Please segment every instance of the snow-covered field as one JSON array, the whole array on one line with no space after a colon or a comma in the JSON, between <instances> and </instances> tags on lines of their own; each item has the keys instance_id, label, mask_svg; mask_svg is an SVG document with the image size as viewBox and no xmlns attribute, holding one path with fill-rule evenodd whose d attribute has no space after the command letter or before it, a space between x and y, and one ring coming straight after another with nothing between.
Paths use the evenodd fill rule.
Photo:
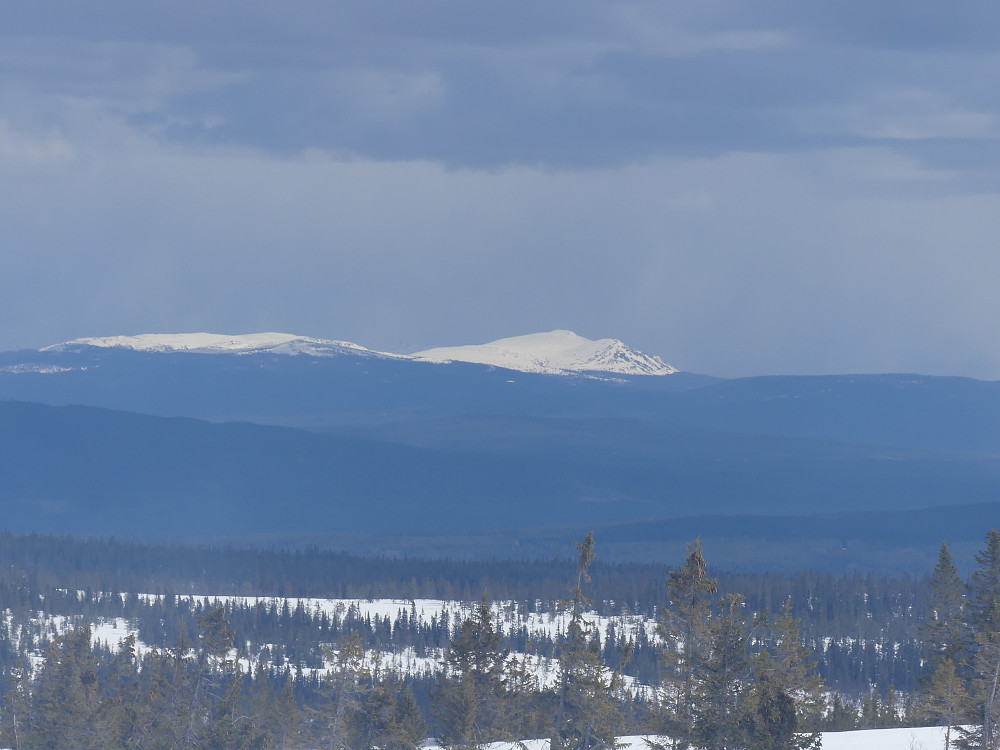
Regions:
<instances>
[{"instance_id":1,"label":"snow-covered field","mask_svg":"<svg viewBox=\"0 0 1000 750\"><path fill-rule=\"evenodd\" d=\"M238 604L252 607L260 603L282 606L286 603L293 610L300 605L313 616L343 616L353 608L361 618L369 617L396 621L405 614L423 625L431 625L433 621L441 622L446 616L453 625L471 615L473 604L451 600L429 599L333 599L233 596L178 596L178 599L214 606L221 604ZM524 626L530 639L544 636L553 638L564 632L568 626L570 617L566 611L554 612L524 612L516 601L494 602L495 622L507 633ZM655 639L656 621L641 615L605 617L591 613L587 615L587 622L599 630L603 640L611 626L617 633L632 637L642 628L650 640ZM153 596L143 596L148 600Z\"/></svg>"},{"instance_id":2,"label":"snow-covered field","mask_svg":"<svg viewBox=\"0 0 1000 750\"><path fill-rule=\"evenodd\" d=\"M916 728L901 728L823 733L822 750L934 750L944 747L945 730L941 727L920 727Z\"/></svg>"},{"instance_id":3,"label":"snow-covered field","mask_svg":"<svg viewBox=\"0 0 1000 750\"><path fill-rule=\"evenodd\" d=\"M446 620L452 627L471 614L473 604L463 602L431 599L346 599L204 596L179 596L190 603L210 607L225 604L252 606L262 603L293 610L300 606L313 617L342 617L349 613L361 618L384 619L395 622L404 616L427 625ZM944 746L944 729L936 727L925 727L824 733L822 747L826 750L934 750ZM565 631L569 618L565 612L524 612L516 602L499 602L494 605L495 622L506 632L524 627L531 638L541 635L556 637ZM369 666L403 674L434 674L443 668L443 650L429 648L422 657L409 648L395 652L370 652L366 655ZM618 633L634 635L643 629L651 640L655 640L655 621L642 615L607 617L590 614L587 620L605 636L611 627ZM93 642L114 649L127 636L137 631L127 619L98 619L91 623ZM78 623L75 619L38 612L31 624L31 634L37 644L66 631ZM558 671L555 662L535 655L514 654L512 658L525 659L529 670L543 686L554 684ZM649 750L650 746L643 737L623 737L624 750ZM525 744L529 750L548 750L548 740L529 740ZM249 671L255 666L252 657L244 657L240 660L244 670ZM514 745L500 743L490 746L490 750L516 750ZM15 641L24 635L11 630L12 623L8 612L7 619L8 632ZM137 640L136 649L139 654L146 652L149 647ZM44 653L40 650L32 656L32 662L39 663ZM645 685L631 684L633 690L649 689ZM141 595L149 603L156 599L156 595ZM328 662L323 669L334 666Z\"/></svg>"},{"instance_id":4,"label":"snow-covered field","mask_svg":"<svg viewBox=\"0 0 1000 750\"><path fill-rule=\"evenodd\" d=\"M939 727L922 727L822 733L822 750L935 750L944 746L944 729ZM656 737L629 736L620 738L622 750L650 750L651 745L647 740L656 740ZM548 750L550 745L549 740L537 739L524 741L523 745L529 750ZM519 750L520 745L512 743L495 743L487 746L489 750ZM427 750L437 749L437 745L426 745Z\"/></svg>"},{"instance_id":5,"label":"snow-covered field","mask_svg":"<svg viewBox=\"0 0 1000 750\"><path fill-rule=\"evenodd\" d=\"M360 619L385 620L395 623L405 617L427 626L447 621L452 628L471 614L474 605L466 602L432 599L337 599L196 595L181 595L176 599L205 607L228 605L252 607L262 604L280 609L286 606L293 611L300 607L312 618L353 616ZM507 633L524 627L530 640L544 636L554 638L564 633L570 621L567 612L524 612L517 602L500 602L493 605L497 628ZM425 655L419 655L411 648L394 651L366 652L367 667L407 675L432 675L443 670L444 654L442 649L427 649ZM655 638L655 621L640 615L607 617L590 614L586 620L605 637L610 629L631 638L642 629L651 639ZM93 643L115 650L121 641L137 630L124 618L98 619L91 621ZM70 618L38 612L32 624L32 634L37 644L64 632L79 623ZM513 654L511 658L520 660L543 688L554 685L558 675L558 666L554 661L539 655ZM243 671L251 672L257 664L245 649L239 661ZM650 689L626 676L626 686L633 691L646 691ZM335 666L328 660L322 668L302 668L303 673L323 672ZM141 656L151 649L138 638L135 645L136 654ZM40 664L45 652L41 649L29 657L34 665ZM8 630L16 643L23 635L14 630L8 613ZM139 598L151 603L160 597L142 593Z\"/></svg>"}]
</instances>

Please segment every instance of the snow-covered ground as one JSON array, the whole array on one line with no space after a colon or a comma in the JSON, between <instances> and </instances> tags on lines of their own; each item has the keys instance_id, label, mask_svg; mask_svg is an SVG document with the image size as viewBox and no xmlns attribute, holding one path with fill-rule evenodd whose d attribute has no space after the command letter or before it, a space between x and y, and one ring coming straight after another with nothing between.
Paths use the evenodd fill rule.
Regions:
<instances>
[{"instance_id":1,"label":"snow-covered ground","mask_svg":"<svg viewBox=\"0 0 1000 750\"><path fill-rule=\"evenodd\" d=\"M453 626L470 615L474 605L466 602L436 599L335 599L235 596L181 596L177 599L213 606L224 604L234 604L252 607L260 603L282 606L286 603L292 611L300 605L313 616L343 616L352 608L361 618L386 619L394 622L405 614L423 625L431 625L433 621L441 622L445 617ZM524 612L517 601L494 602L495 623L506 633L525 626L529 637L544 636L554 638L566 631L570 617L566 611L552 612ZM603 640L612 626L616 633L634 637L643 628L650 640L655 639L656 621L641 615L627 615L608 617L589 613L586 618L591 625L599 630ZM153 599L152 595L140 595L147 600Z\"/></svg>"},{"instance_id":2,"label":"snow-covered ground","mask_svg":"<svg viewBox=\"0 0 1000 750\"><path fill-rule=\"evenodd\" d=\"M852 731L846 732L827 732L822 734L822 750L936 750L944 747L944 729L939 727L921 727L919 728L908 728ZM656 736L629 736L620 738L622 750L650 750L650 740L658 740ZM526 740L523 744L528 750L549 750L550 744L548 739ZM513 743L494 743L487 746L488 750L519 750L520 745ZM436 750L439 746L432 744L424 746L428 750Z\"/></svg>"},{"instance_id":3,"label":"snow-covered ground","mask_svg":"<svg viewBox=\"0 0 1000 750\"><path fill-rule=\"evenodd\" d=\"M261 602L294 609L300 605L313 616L343 616L352 610L360 617L387 618L394 622L404 614L426 624L447 618L452 627L470 614L472 605L464 602L429 599L383 599L379 600L216 596L188 596L178 598L209 607L225 603L254 605ZM944 745L944 728L924 727L823 733L823 750L936 750ZM444 651L429 649L420 657L411 648L395 652L366 653L367 666L404 674L432 674L442 670ZM531 633L555 636L564 631L568 623L567 613L521 612L516 602L499 602L494 609L497 623L505 629L526 626ZM135 630L126 619L97 619L92 624L92 642L114 648ZM618 632L635 633L642 627L652 639L656 622L641 616L603 617L592 615L588 618L604 635L612 624ZM78 621L62 616L53 616L38 612L31 625L31 635L37 644L76 625ZM558 673L556 663L535 655L514 654L512 658L525 659L529 670L544 685L553 685ZM623 737L624 750L649 750L649 745L643 737ZM548 740L529 740L525 744L529 750L548 750ZM14 641L27 634L11 631L12 621L8 612L6 625ZM251 656L240 659L243 670L249 671L255 666ZM495 743L489 750L515 750L516 746L506 743ZM147 645L137 640L136 649L140 655L150 649ZM41 662L43 650L31 657L36 665ZM156 599L156 595L142 595L148 602ZM649 689L633 683L630 688L637 690ZM334 665L327 663L324 668L305 672L323 671Z\"/></svg>"},{"instance_id":4,"label":"snow-covered ground","mask_svg":"<svg viewBox=\"0 0 1000 750\"><path fill-rule=\"evenodd\" d=\"M822 750L936 750L944 747L945 728L941 727L920 727L916 728L902 728L823 733ZM956 738L953 731L952 742Z\"/></svg>"}]
</instances>

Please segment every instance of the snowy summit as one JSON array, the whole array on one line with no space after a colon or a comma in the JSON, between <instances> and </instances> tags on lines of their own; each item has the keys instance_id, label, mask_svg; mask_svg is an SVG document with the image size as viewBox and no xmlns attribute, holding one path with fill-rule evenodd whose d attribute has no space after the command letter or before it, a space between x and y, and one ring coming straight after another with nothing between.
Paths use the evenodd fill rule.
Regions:
<instances>
[{"instance_id":1,"label":"snowy summit","mask_svg":"<svg viewBox=\"0 0 1000 750\"><path fill-rule=\"evenodd\" d=\"M486 344L428 349L412 355L391 354L374 350L349 342L314 338L282 333L263 333L234 335L203 333L158 334L81 338L45 347L42 352L73 352L89 347L109 349L126 349L151 353L248 354L257 353L327 357L345 354L412 360L435 363L466 362L525 372L546 374L603 373L625 375L668 375L679 371L657 357L634 350L617 339L589 340L566 329L502 339Z\"/></svg>"},{"instance_id":2,"label":"snowy summit","mask_svg":"<svg viewBox=\"0 0 1000 750\"><path fill-rule=\"evenodd\" d=\"M617 339L590 340L567 330L557 330L548 332L501 339L481 345L433 348L412 355L415 359L441 363L457 361L482 364L525 372L553 374L568 374L578 372L600 372L627 375L669 375L679 371L658 357L634 350Z\"/></svg>"},{"instance_id":3,"label":"snowy summit","mask_svg":"<svg viewBox=\"0 0 1000 750\"><path fill-rule=\"evenodd\" d=\"M302 354L313 356L332 356L344 353L390 357L398 356L371 350L349 342L320 339L281 333L264 333L237 335L202 333L183 333L179 334L148 334L91 338L81 338L43 348L41 351L72 351L82 347L119 348L160 353L175 352L186 352L212 354L236 354L265 353L295 355Z\"/></svg>"}]
</instances>

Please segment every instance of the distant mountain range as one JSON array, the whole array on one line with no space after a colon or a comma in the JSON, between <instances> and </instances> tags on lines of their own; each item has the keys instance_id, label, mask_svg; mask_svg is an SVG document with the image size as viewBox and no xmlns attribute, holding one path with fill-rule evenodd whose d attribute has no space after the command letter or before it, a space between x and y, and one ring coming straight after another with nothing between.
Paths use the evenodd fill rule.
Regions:
<instances>
[{"instance_id":1,"label":"distant mountain range","mask_svg":"<svg viewBox=\"0 0 1000 750\"><path fill-rule=\"evenodd\" d=\"M628 375L670 375L679 371L657 357L639 352L615 339L589 340L565 329L550 332L507 338L480 345L436 348L406 355L375 351L356 344L278 333L227 335L203 333L177 334L151 334L78 339L42 348L40 352L81 352L90 347L161 353L180 352L207 354L276 354L327 357L349 355L443 363L460 362L481 364L522 372L554 374L606 373Z\"/></svg>"},{"instance_id":2,"label":"distant mountain range","mask_svg":"<svg viewBox=\"0 0 1000 750\"><path fill-rule=\"evenodd\" d=\"M449 553L442 540L463 530L480 541L501 529L533 542L550 538L549 529L600 526L614 531L616 556L629 557L627 523L640 523L632 550L648 559L669 529L739 532L762 541L760 524L721 524L707 519L738 515L772 519L838 513L838 540L853 514L876 511L899 515L900 527L912 528L939 516L920 509L947 506L974 507L965 516L983 515L983 532L995 524L1000 487L1000 384L961 378L885 375L721 379L686 373L612 339L590 341L565 330L466 347L434 349L407 356L374 351L352 343L281 334L240 335L182 334L81 339L35 350L0 353L0 497L9 529L126 536L326 543L382 548L375 540L411 538L434 538L437 551ZM827 524L773 522L808 538L796 548L799 558Z\"/></svg>"}]
</instances>

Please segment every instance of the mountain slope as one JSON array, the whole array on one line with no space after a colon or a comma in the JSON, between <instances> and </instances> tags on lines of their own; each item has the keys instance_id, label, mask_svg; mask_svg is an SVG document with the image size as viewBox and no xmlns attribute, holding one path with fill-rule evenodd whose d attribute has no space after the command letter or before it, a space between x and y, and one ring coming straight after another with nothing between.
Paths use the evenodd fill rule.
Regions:
<instances>
[{"instance_id":1,"label":"mountain slope","mask_svg":"<svg viewBox=\"0 0 1000 750\"><path fill-rule=\"evenodd\" d=\"M216 420L239 420L327 429L349 425L398 424L415 434L432 421L480 417L480 438L465 431L472 440L491 440L491 418L502 435L504 418L618 417L729 432L824 439L861 445L964 452L988 455L1000 453L1000 383L920 375L780 376L721 380L679 372L667 377L619 375L607 378L527 373L462 362L434 364L325 341L321 355L289 356L290 341L253 342L258 348L227 349L230 343L172 341L168 350L162 341L144 342L156 350L77 344L37 351L0 353L0 398L56 404L80 404L167 416L187 416ZM296 337L295 351L318 351L319 344ZM196 345L198 351L178 350L179 344Z\"/></svg>"},{"instance_id":2,"label":"mountain slope","mask_svg":"<svg viewBox=\"0 0 1000 750\"><path fill-rule=\"evenodd\" d=\"M589 340L567 330L555 331L501 339L482 345L434 348L413 354L414 358L437 363L462 362L481 364L525 372L556 374L575 372L596 372L629 375L659 376L676 374L678 370L657 357L638 352L616 339Z\"/></svg>"},{"instance_id":3,"label":"mountain slope","mask_svg":"<svg viewBox=\"0 0 1000 750\"><path fill-rule=\"evenodd\" d=\"M83 338L41 348L40 352L79 352L91 347L163 353L174 352L184 352L208 354L239 354L262 353L315 356L320 357L347 354L388 358L397 358L401 356L371 350L350 342L326 340L281 333L266 333L235 335L200 333L181 334L144 334L133 336L122 336Z\"/></svg>"},{"instance_id":4,"label":"mountain slope","mask_svg":"<svg viewBox=\"0 0 1000 750\"><path fill-rule=\"evenodd\" d=\"M82 338L41 348L40 352L83 352L88 347L160 353L243 354L263 353L322 357L350 354L362 356L413 360L438 363L462 362L485 365L523 372L562 375L584 373L612 373L622 375L666 375L678 373L677 369L664 363L660 358L637 351L615 339L589 340L565 329L509 338L482 345L430 349L413 355L401 355L375 351L350 342L327 340L282 333L263 333L234 335L203 333L159 334Z\"/></svg>"}]
</instances>

